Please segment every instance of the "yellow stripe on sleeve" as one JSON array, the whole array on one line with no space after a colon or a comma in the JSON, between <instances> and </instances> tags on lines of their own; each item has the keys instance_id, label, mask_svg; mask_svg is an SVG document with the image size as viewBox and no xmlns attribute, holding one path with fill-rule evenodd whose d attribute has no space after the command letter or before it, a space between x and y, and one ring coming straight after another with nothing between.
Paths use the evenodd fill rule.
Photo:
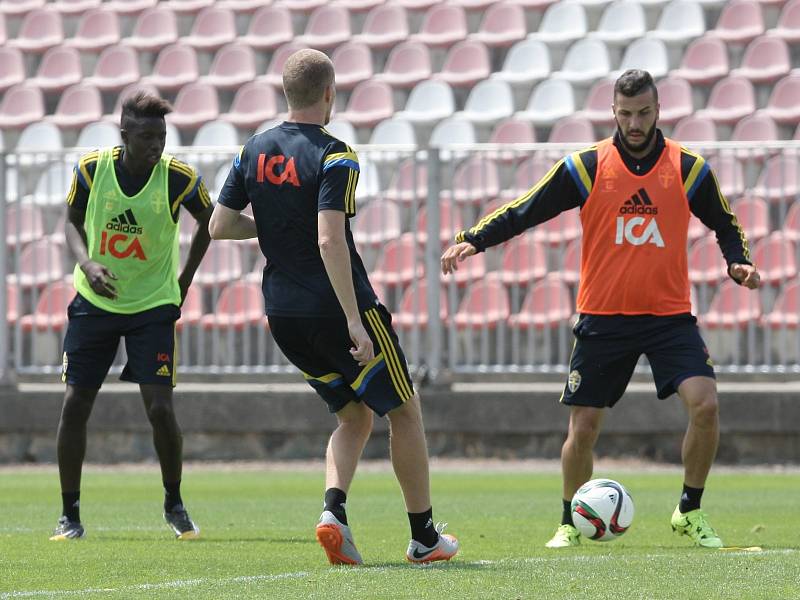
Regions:
<instances>
[{"instance_id":1,"label":"yellow stripe on sleeve","mask_svg":"<svg viewBox=\"0 0 800 600\"><path fill-rule=\"evenodd\" d=\"M192 191L196 183L197 179L197 175L193 170L190 180L188 184L184 190L176 199L173 203L171 208L173 215L177 211L185 197Z\"/></svg>"},{"instance_id":2,"label":"yellow stripe on sleeve","mask_svg":"<svg viewBox=\"0 0 800 600\"><path fill-rule=\"evenodd\" d=\"M79 168L83 176L88 188L90 189L92 185L92 178L88 171L88 167L89 163L93 162L97 162L99 158L99 152L95 151L87 154L82 157L79 161Z\"/></svg>"},{"instance_id":3,"label":"yellow stripe on sleeve","mask_svg":"<svg viewBox=\"0 0 800 600\"><path fill-rule=\"evenodd\" d=\"M409 383L405 377L405 372L401 364L391 339L382 322L376 309L370 309L365 313L370 324L375 334L385 358L392 382L399 395L404 402L413 397L413 392Z\"/></svg>"},{"instance_id":4,"label":"yellow stripe on sleeve","mask_svg":"<svg viewBox=\"0 0 800 600\"><path fill-rule=\"evenodd\" d=\"M684 183L684 191L688 194L705 165L705 159L698 155L692 153L688 153L696 158L695 162Z\"/></svg>"},{"instance_id":5,"label":"yellow stripe on sleeve","mask_svg":"<svg viewBox=\"0 0 800 600\"><path fill-rule=\"evenodd\" d=\"M77 173L73 171L73 175L71 181L70 188L67 195L67 204L71 206L74 202L75 197L77 190Z\"/></svg>"},{"instance_id":6,"label":"yellow stripe on sleeve","mask_svg":"<svg viewBox=\"0 0 800 600\"><path fill-rule=\"evenodd\" d=\"M583 151L572 153L572 160L577 170L579 176L589 194L591 194L593 185L592 181L586 168L582 161L581 154Z\"/></svg>"}]
</instances>

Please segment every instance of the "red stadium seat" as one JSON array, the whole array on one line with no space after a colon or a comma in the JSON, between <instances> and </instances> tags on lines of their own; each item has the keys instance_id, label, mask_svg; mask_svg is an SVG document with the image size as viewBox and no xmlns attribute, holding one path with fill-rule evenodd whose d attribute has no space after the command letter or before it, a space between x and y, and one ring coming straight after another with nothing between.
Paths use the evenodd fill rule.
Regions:
<instances>
[{"instance_id":1,"label":"red stadium seat","mask_svg":"<svg viewBox=\"0 0 800 600\"><path fill-rule=\"evenodd\" d=\"M200 324L203 314L202 292L199 286L189 286L186 296L181 307L181 315L176 324L176 329L180 331L186 326L192 326ZM181 219L182 222L188 219Z\"/></svg>"},{"instance_id":2,"label":"red stadium seat","mask_svg":"<svg viewBox=\"0 0 800 600\"><path fill-rule=\"evenodd\" d=\"M265 121L274 118L277 114L277 101L274 88L265 82L255 81L245 84L237 90L228 113L221 114L220 118L233 124L237 127L243 129L253 129Z\"/></svg>"},{"instance_id":3,"label":"red stadium seat","mask_svg":"<svg viewBox=\"0 0 800 600\"><path fill-rule=\"evenodd\" d=\"M0 12L12 16L21 16L35 9L42 8L45 4L45 0L6 0L0 4Z\"/></svg>"},{"instance_id":4,"label":"red stadium seat","mask_svg":"<svg viewBox=\"0 0 800 600\"><path fill-rule=\"evenodd\" d=\"M464 229L464 225L459 208L449 201L440 200L439 209L439 241L442 246L453 242L455 234ZM415 225L416 237L420 245L424 245L428 242L427 223L427 207L423 205L418 212Z\"/></svg>"},{"instance_id":5,"label":"red stadium seat","mask_svg":"<svg viewBox=\"0 0 800 600\"><path fill-rule=\"evenodd\" d=\"M413 158L402 161L393 171L392 177L384 193L384 198L405 204L412 204L424 201L428 196L427 179L427 165L423 162L417 162Z\"/></svg>"},{"instance_id":6,"label":"red stadium seat","mask_svg":"<svg viewBox=\"0 0 800 600\"><path fill-rule=\"evenodd\" d=\"M193 281L199 285L208 286L219 285L238 280L243 276L242 245L235 241L226 240L216 242L210 245L197 271Z\"/></svg>"},{"instance_id":7,"label":"red stadium seat","mask_svg":"<svg viewBox=\"0 0 800 600\"><path fill-rule=\"evenodd\" d=\"M782 232L775 232L757 243L753 251L753 261L757 266L761 276L762 282L773 285L780 285L797 277L798 271L795 243L783 236Z\"/></svg>"},{"instance_id":8,"label":"red stadium seat","mask_svg":"<svg viewBox=\"0 0 800 600\"><path fill-rule=\"evenodd\" d=\"M484 156L477 155L466 159L456 167L452 178L453 188L442 191L440 198L447 201L455 200L458 204L480 204L488 199L497 197L500 192L500 177L497 165L494 161Z\"/></svg>"},{"instance_id":9,"label":"red stadium seat","mask_svg":"<svg viewBox=\"0 0 800 600\"><path fill-rule=\"evenodd\" d=\"M779 123L792 125L800 123L800 74L794 73L780 79L772 90L766 106L763 110L764 113Z\"/></svg>"},{"instance_id":10,"label":"red stadium seat","mask_svg":"<svg viewBox=\"0 0 800 600\"><path fill-rule=\"evenodd\" d=\"M130 46L117 45L108 47L101 53L92 76L85 79L84 83L94 86L104 92L118 92L126 87L139 81L140 76L137 52Z\"/></svg>"},{"instance_id":11,"label":"red stadium seat","mask_svg":"<svg viewBox=\"0 0 800 600\"><path fill-rule=\"evenodd\" d=\"M280 46L273 52L265 75L261 76L258 80L270 84L282 93L282 77L283 69L287 59L295 52L301 49L309 47L296 41L291 41Z\"/></svg>"},{"instance_id":12,"label":"red stadium seat","mask_svg":"<svg viewBox=\"0 0 800 600\"><path fill-rule=\"evenodd\" d=\"M729 74L729 62L727 50L724 42L718 38L707 35L690 43L681 61L680 67L672 71L671 75L682 78L691 83L707 85L713 83Z\"/></svg>"},{"instance_id":13,"label":"red stadium seat","mask_svg":"<svg viewBox=\"0 0 800 600\"><path fill-rule=\"evenodd\" d=\"M205 123L215 120L219 117L219 102L216 90L213 86L199 82L185 85L178 93L174 105L174 112L167 115L166 119L180 129L196 129Z\"/></svg>"},{"instance_id":14,"label":"red stadium seat","mask_svg":"<svg viewBox=\"0 0 800 600\"><path fill-rule=\"evenodd\" d=\"M456 326L459 330L470 329L474 330L489 329L494 329L500 324L506 322L510 315L510 303L507 290L498 278L485 278L470 285L453 319Z\"/></svg>"},{"instance_id":15,"label":"red stadium seat","mask_svg":"<svg viewBox=\"0 0 800 600\"><path fill-rule=\"evenodd\" d=\"M725 3L715 28L709 32L727 43L744 44L763 34L765 29L762 11L758 2L754 0L733 0Z\"/></svg>"},{"instance_id":16,"label":"red stadium seat","mask_svg":"<svg viewBox=\"0 0 800 600\"><path fill-rule=\"evenodd\" d=\"M20 292L16 285L10 283L6 283L6 320L7 326L13 327L16 323L19 317Z\"/></svg>"},{"instance_id":17,"label":"red stadium seat","mask_svg":"<svg viewBox=\"0 0 800 600\"><path fill-rule=\"evenodd\" d=\"M772 118L762 111L759 111L751 115L748 115L738 122L734 128L731 138L732 141L774 141L780 139L777 126ZM752 155L752 152L748 152L747 155Z\"/></svg>"},{"instance_id":18,"label":"red stadium seat","mask_svg":"<svg viewBox=\"0 0 800 600\"><path fill-rule=\"evenodd\" d=\"M418 42L403 42L392 48L390 52L383 72L374 75L373 79L387 83L392 87L403 88L413 88L416 84L428 79L432 75L430 52L425 44Z\"/></svg>"},{"instance_id":19,"label":"red stadium seat","mask_svg":"<svg viewBox=\"0 0 800 600\"><path fill-rule=\"evenodd\" d=\"M793 281L786 284L777 297L770 313L765 315L762 320L762 324L774 330L778 330L786 328L793 330L800 328L800 281Z\"/></svg>"},{"instance_id":20,"label":"red stadium seat","mask_svg":"<svg viewBox=\"0 0 800 600\"><path fill-rule=\"evenodd\" d=\"M336 74L336 89L348 90L352 89L358 84L371 78L373 74L372 55L369 47L363 43L353 42L348 42L338 46L333 52L331 58Z\"/></svg>"},{"instance_id":21,"label":"red stadium seat","mask_svg":"<svg viewBox=\"0 0 800 600\"><path fill-rule=\"evenodd\" d=\"M177 20L174 12L162 6L145 9L138 17L131 36L125 38L121 43L131 46L140 51L157 52L169 45L177 42L178 38Z\"/></svg>"},{"instance_id":22,"label":"red stadium seat","mask_svg":"<svg viewBox=\"0 0 800 600\"><path fill-rule=\"evenodd\" d=\"M536 226L532 231L535 240L554 246L565 244L580 237L581 233L581 225L578 210L568 210L545 222Z\"/></svg>"},{"instance_id":23,"label":"red stadium seat","mask_svg":"<svg viewBox=\"0 0 800 600\"><path fill-rule=\"evenodd\" d=\"M65 45L84 52L98 52L107 47L120 43L121 36L118 16L116 12L106 7L100 7L86 12L80 19L75 35L65 41Z\"/></svg>"},{"instance_id":24,"label":"red stadium seat","mask_svg":"<svg viewBox=\"0 0 800 600\"><path fill-rule=\"evenodd\" d=\"M268 5L258 9L251 19L246 35L240 37L238 41L258 50L273 50L286 43L291 42L294 37L291 12L286 6L276 5Z\"/></svg>"},{"instance_id":25,"label":"red stadium seat","mask_svg":"<svg viewBox=\"0 0 800 600\"><path fill-rule=\"evenodd\" d=\"M757 38L750 43L745 50L740 68L731 71L731 75L744 77L754 83L773 83L790 72L791 66L790 52L787 43L780 38L765 35Z\"/></svg>"},{"instance_id":26,"label":"red stadium seat","mask_svg":"<svg viewBox=\"0 0 800 600\"><path fill-rule=\"evenodd\" d=\"M379 255L374 269L370 275L370 280L382 285L390 286L406 285L416 279L420 279L424 274L424 264L422 258L422 252L413 233L406 233L384 245Z\"/></svg>"},{"instance_id":27,"label":"red stadium seat","mask_svg":"<svg viewBox=\"0 0 800 600\"><path fill-rule=\"evenodd\" d=\"M6 243L10 248L21 246L40 239L44 236L44 222L42 213L42 209L35 205L27 203L9 204L6 208L6 224L5 239Z\"/></svg>"},{"instance_id":28,"label":"red stadium seat","mask_svg":"<svg viewBox=\"0 0 800 600\"><path fill-rule=\"evenodd\" d=\"M386 0L333 0L334 5L344 8L353 13L363 13L375 8L376 7L383 4Z\"/></svg>"},{"instance_id":29,"label":"red stadium seat","mask_svg":"<svg viewBox=\"0 0 800 600\"><path fill-rule=\"evenodd\" d=\"M526 285L547 275L547 248L540 242L535 240L529 231L510 240L503 246L500 271L500 277L505 285Z\"/></svg>"},{"instance_id":30,"label":"red stadium seat","mask_svg":"<svg viewBox=\"0 0 800 600\"><path fill-rule=\"evenodd\" d=\"M493 128L488 141L491 144L496 144L504 146L510 149L505 150L491 151L486 154L487 157L499 162L508 163L515 162L523 158L525 155L513 150L514 145L519 144L527 144L536 142L536 137L535 130L529 122L509 118L500 122Z\"/></svg>"},{"instance_id":31,"label":"red stadium seat","mask_svg":"<svg viewBox=\"0 0 800 600\"><path fill-rule=\"evenodd\" d=\"M676 124L671 137L681 142L694 142L717 141L717 137L716 126L713 120L707 117L698 116L695 114L683 118Z\"/></svg>"},{"instance_id":32,"label":"red stadium seat","mask_svg":"<svg viewBox=\"0 0 800 600\"><path fill-rule=\"evenodd\" d=\"M574 286L578 284L580 278L581 246L582 240L579 238L568 243L563 253L561 263L560 269L556 275L567 284Z\"/></svg>"},{"instance_id":33,"label":"red stadium seat","mask_svg":"<svg viewBox=\"0 0 800 600\"><path fill-rule=\"evenodd\" d=\"M421 42L431 47L448 47L459 41L466 39L468 30L466 16L462 7L437 3L429 8L426 12L419 32L410 36L410 40Z\"/></svg>"},{"instance_id":34,"label":"red stadium seat","mask_svg":"<svg viewBox=\"0 0 800 600\"><path fill-rule=\"evenodd\" d=\"M481 280L487 276L486 253L480 253L471 257L466 261L458 265L458 270L451 274L446 276L440 272L440 282L443 284L448 284L448 282L452 282L459 287L463 287L472 282Z\"/></svg>"},{"instance_id":35,"label":"red stadium seat","mask_svg":"<svg viewBox=\"0 0 800 600\"><path fill-rule=\"evenodd\" d=\"M396 4L381 4L370 10L366 17L361 33L352 37L353 41L363 43L372 48L379 49L392 48L404 42L408 38L409 30L408 17L404 8Z\"/></svg>"},{"instance_id":36,"label":"red stadium seat","mask_svg":"<svg viewBox=\"0 0 800 600\"><path fill-rule=\"evenodd\" d=\"M404 330L419 328L424 330L429 322L427 288L427 279L421 279L409 285L404 292L399 304L399 309L393 313L392 323L397 327ZM439 319L442 323L448 320L448 306L446 289L441 289L439 299Z\"/></svg>"},{"instance_id":37,"label":"red stadium seat","mask_svg":"<svg viewBox=\"0 0 800 600\"><path fill-rule=\"evenodd\" d=\"M727 265L721 253L714 236L706 235L694 243L689 252L688 260L690 281L695 284L715 285L727 278Z\"/></svg>"},{"instance_id":38,"label":"red stadium seat","mask_svg":"<svg viewBox=\"0 0 800 600\"><path fill-rule=\"evenodd\" d=\"M529 191L552 167L554 162L550 156L545 152L538 152L526 158L516 167L512 186L501 193L502 197L509 200L517 197Z\"/></svg>"},{"instance_id":39,"label":"red stadium seat","mask_svg":"<svg viewBox=\"0 0 800 600\"><path fill-rule=\"evenodd\" d=\"M448 51L441 71L433 75L433 78L445 82L454 87L463 87L472 88L479 82L488 78L491 72L491 63L488 49L483 43L471 40L457 42Z\"/></svg>"},{"instance_id":40,"label":"red stadium seat","mask_svg":"<svg viewBox=\"0 0 800 600\"><path fill-rule=\"evenodd\" d=\"M794 202L791 206L784 221L782 230L785 237L796 243L800 243L800 202Z\"/></svg>"},{"instance_id":41,"label":"red stadium seat","mask_svg":"<svg viewBox=\"0 0 800 600\"><path fill-rule=\"evenodd\" d=\"M151 75L142 78L141 83L154 86L160 90L175 91L190 83L194 82L198 79L199 71L197 54L192 47L181 43L177 43L163 48L158 55Z\"/></svg>"},{"instance_id":42,"label":"red stadium seat","mask_svg":"<svg viewBox=\"0 0 800 600\"><path fill-rule=\"evenodd\" d=\"M614 81L607 79L601 79L593 84L588 93L584 107L580 114L589 119L594 125L611 126L614 122L614 118L612 110Z\"/></svg>"},{"instance_id":43,"label":"red stadium seat","mask_svg":"<svg viewBox=\"0 0 800 600\"><path fill-rule=\"evenodd\" d=\"M201 324L204 329L231 329L235 331L242 331L246 327L263 325L266 321L263 293L259 284L251 282L239 281L232 281L222 291L212 314L202 315Z\"/></svg>"},{"instance_id":44,"label":"red stadium seat","mask_svg":"<svg viewBox=\"0 0 800 600\"><path fill-rule=\"evenodd\" d=\"M49 284L42 292L37 302L34 314L28 314L20 317L19 322L22 331L28 333L34 330L39 331L60 331L64 329L67 321L67 308L75 295L75 291L71 283L61 280L57 280Z\"/></svg>"},{"instance_id":45,"label":"red stadium seat","mask_svg":"<svg viewBox=\"0 0 800 600\"><path fill-rule=\"evenodd\" d=\"M180 39L181 42L201 51L215 51L225 45L235 41L237 35L234 14L230 11L217 8L210 4L207 8L203 8L194 21L192 29L189 35ZM176 7L177 3L169 5L177 12Z\"/></svg>"},{"instance_id":46,"label":"red stadium seat","mask_svg":"<svg viewBox=\"0 0 800 600\"><path fill-rule=\"evenodd\" d=\"M352 233L354 241L361 246L379 247L391 240L398 238L402 232L400 208L390 200L377 199L370 202L358 211L352 225Z\"/></svg>"},{"instance_id":47,"label":"red stadium seat","mask_svg":"<svg viewBox=\"0 0 800 600\"><path fill-rule=\"evenodd\" d=\"M715 173L719 183L720 191L729 199L735 199L742 195L746 190L743 166L736 156L731 154L721 154L708 161Z\"/></svg>"},{"instance_id":48,"label":"red stadium seat","mask_svg":"<svg viewBox=\"0 0 800 600\"><path fill-rule=\"evenodd\" d=\"M745 197L736 202L733 208L735 215L746 235L748 240L751 244L766 237L770 232L768 204L762 199L755 197Z\"/></svg>"},{"instance_id":49,"label":"red stadium seat","mask_svg":"<svg viewBox=\"0 0 800 600\"><path fill-rule=\"evenodd\" d=\"M307 15L317 9L327 4L329 0L293 0L289 2L285 4L293 13L297 13Z\"/></svg>"},{"instance_id":50,"label":"red stadium seat","mask_svg":"<svg viewBox=\"0 0 800 600\"><path fill-rule=\"evenodd\" d=\"M56 0L52 3L52 7L63 15L71 16L78 15L92 9L98 8L101 4L101 0Z\"/></svg>"},{"instance_id":51,"label":"red stadium seat","mask_svg":"<svg viewBox=\"0 0 800 600\"><path fill-rule=\"evenodd\" d=\"M548 328L555 328L569 322L573 314L573 305L571 295L566 283L556 276L550 276L535 283L530 289L526 295L519 312L509 316L509 325L524 330L533 329L542 330Z\"/></svg>"},{"instance_id":52,"label":"red stadium seat","mask_svg":"<svg viewBox=\"0 0 800 600\"><path fill-rule=\"evenodd\" d=\"M791 44L795 44L800 42L800 0L791 0L783 6L775 28L767 31L767 34L778 37Z\"/></svg>"},{"instance_id":53,"label":"red stadium seat","mask_svg":"<svg viewBox=\"0 0 800 600\"><path fill-rule=\"evenodd\" d=\"M29 84L40 88L45 92L59 92L81 81L82 76L79 51L63 46L56 46L48 50L44 55L37 71L36 76L28 80Z\"/></svg>"},{"instance_id":54,"label":"red stadium seat","mask_svg":"<svg viewBox=\"0 0 800 600\"><path fill-rule=\"evenodd\" d=\"M576 115L565 117L556 122L551 131L548 140L549 143L584 143L591 144L595 142L596 138L592 122L587 118L577 113ZM562 153L558 152L559 159Z\"/></svg>"},{"instance_id":55,"label":"red stadium seat","mask_svg":"<svg viewBox=\"0 0 800 600\"><path fill-rule=\"evenodd\" d=\"M348 121L357 127L374 127L378 122L391 117L394 113L394 107L391 88L388 84L378 81L370 80L361 83L355 87L350 96L345 111L337 113L337 117Z\"/></svg>"},{"instance_id":56,"label":"red stadium seat","mask_svg":"<svg viewBox=\"0 0 800 600\"><path fill-rule=\"evenodd\" d=\"M746 78L729 76L717 82L712 89L710 97L706 108L697 112L697 116L703 116L713 119L715 123L732 124L748 115L752 114L756 109L755 93L752 84Z\"/></svg>"},{"instance_id":57,"label":"red stadium seat","mask_svg":"<svg viewBox=\"0 0 800 600\"><path fill-rule=\"evenodd\" d=\"M65 251L64 247L45 238L31 242L22 248L18 258L18 265L16 271L7 275L7 281L15 284L24 289L43 286L62 279L64 275L63 262Z\"/></svg>"},{"instance_id":58,"label":"red stadium seat","mask_svg":"<svg viewBox=\"0 0 800 600\"><path fill-rule=\"evenodd\" d=\"M659 117L659 122L669 125L674 125L681 119L689 116L694 113L691 85L684 79L675 76L671 76L661 80L657 84L658 94L660 106Z\"/></svg>"},{"instance_id":59,"label":"red stadium seat","mask_svg":"<svg viewBox=\"0 0 800 600\"><path fill-rule=\"evenodd\" d=\"M59 100L54 114L46 118L62 129L79 129L102 118L102 99L99 90L94 86L82 83L67 88Z\"/></svg>"},{"instance_id":60,"label":"red stadium seat","mask_svg":"<svg viewBox=\"0 0 800 600\"><path fill-rule=\"evenodd\" d=\"M177 14L181 15L196 16L205 9L215 5L215 0L167 0L163 3Z\"/></svg>"},{"instance_id":61,"label":"red stadium seat","mask_svg":"<svg viewBox=\"0 0 800 600\"><path fill-rule=\"evenodd\" d=\"M0 95L13 86L24 82L26 78L23 56L21 50L0 45Z\"/></svg>"},{"instance_id":62,"label":"red stadium seat","mask_svg":"<svg viewBox=\"0 0 800 600\"><path fill-rule=\"evenodd\" d=\"M756 195L770 201L777 202L783 200L793 202L800 192L800 170L797 157L789 155L778 155L767 160L752 191Z\"/></svg>"},{"instance_id":63,"label":"red stadium seat","mask_svg":"<svg viewBox=\"0 0 800 600\"><path fill-rule=\"evenodd\" d=\"M26 13L16 37L9 40L5 43L10 47L19 49L26 53L42 53L55 46L62 44L64 37L62 19L60 13L44 8L39 8Z\"/></svg>"},{"instance_id":64,"label":"red stadium seat","mask_svg":"<svg viewBox=\"0 0 800 600\"><path fill-rule=\"evenodd\" d=\"M126 15L126 16L139 14L147 9L155 7L159 0L106 0L105 5L108 9L112 10L121 15Z\"/></svg>"},{"instance_id":65,"label":"red stadium seat","mask_svg":"<svg viewBox=\"0 0 800 600\"><path fill-rule=\"evenodd\" d=\"M746 328L750 323L758 321L762 313L761 301L758 292L739 285L734 281L727 279L721 283L711 302L709 310L700 320L703 327L710 329L739 329Z\"/></svg>"},{"instance_id":66,"label":"red stadium seat","mask_svg":"<svg viewBox=\"0 0 800 600\"><path fill-rule=\"evenodd\" d=\"M471 35L470 38L494 48L506 48L526 38L526 20L523 8L512 3L500 2L492 2L485 11L477 32Z\"/></svg>"},{"instance_id":67,"label":"red stadium seat","mask_svg":"<svg viewBox=\"0 0 800 600\"><path fill-rule=\"evenodd\" d=\"M315 8L310 16L303 35L297 36L294 41L319 49L330 49L348 40L351 36L349 13L345 8L329 5Z\"/></svg>"},{"instance_id":68,"label":"red stadium seat","mask_svg":"<svg viewBox=\"0 0 800 600\"><path fill-rule=\"evenodd\" d=\"M199 81L213 86L218 89L236 89L254 80L256 76L256 59L254 51L248 46L240 43L231 43L219 49L214 58L208 75L200 77Z\"/></svg>"}]
</instances>

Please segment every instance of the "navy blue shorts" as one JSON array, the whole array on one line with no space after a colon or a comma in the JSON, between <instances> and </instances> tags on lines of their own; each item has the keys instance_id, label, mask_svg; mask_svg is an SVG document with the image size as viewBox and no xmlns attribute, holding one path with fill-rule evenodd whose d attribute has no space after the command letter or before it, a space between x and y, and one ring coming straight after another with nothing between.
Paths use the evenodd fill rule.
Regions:
<instances>
[{"instance_id":1,"label":"navy blue shorts","mask_svg":"<svg viewBox=\"0 0 800 600\"><path fill-rule=\"evenodd\" d=\"M128 361L119 379L142 384L175 385L175 323L180 316L180 309L171 303L133 314L121 314L108 312L93 305L78 293L68 307L68 324L64 342L62 381L71 385L90 388L100 388L116 355L120 339L124 337Z\"/></svg>"},{"instance_id":2,"label":"navy blue shorts","mask_svg":"<svg viewBox=\"0 0 800 600\"><path fill-rule=\"evenodd\" d=\"M360 366L349 353L352 346L344 316L338 317L300 317L268 316L269 325L274 339L289 361L302 371L306 380L328 405L330 412L338 412L349 402L363 402L380 416L401 405L413 396L414 390L407 366L406 360L391 324L391 316L383 305L377 305L362 311L362 321L373 342L375 357L368 365Z\"/></svg>"},{"instance_id":3,"label":"navy blue shorts","mask_svg":"<svg viewBox=\"0 0 800 600\"><path fill-rule=\"evenodd\" d=\"M564 404L602 408L612 406L623 396L641 354L645 355L649 361L656 385L658 398L663 399L677 392L677 388L685 379L695 376L715 377L713 364L696 324L696 319L690 314L668 316L638 315L581 315L573 330L576 340L570 360L570 372L561 400Z\"/></svg>"}]
</instances>

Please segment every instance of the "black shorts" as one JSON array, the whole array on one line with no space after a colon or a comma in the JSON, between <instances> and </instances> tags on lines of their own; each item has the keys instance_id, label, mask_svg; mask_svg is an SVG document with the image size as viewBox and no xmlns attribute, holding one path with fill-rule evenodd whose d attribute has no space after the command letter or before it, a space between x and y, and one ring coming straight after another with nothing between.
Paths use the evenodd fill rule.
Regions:
<instances>
[{"instance_id":1,"label":"black shorts","mask_svg":"<svg viewBox=\"0 0 800 600\"><path fill-rule=\"evenodd\" d=\"M336 413L349 402L363 402L380 416L401 405L413 396L414 390L405 358L391 324L391 317L385 307L377 305L362 311L362 321L373 342L376 358L365 366L360 366L350 353L352 346L344 316L338 317L300 317L268 316L269 324L274 339L287 358L301 371L308 382L328 405L330 412Z\"/></svg>"},{"instance_id":2,"label":"black shorts","mask_svg":"<svg viewBox=\"0 0 800 600\"><path fill-rule=\"evenodd\" d=\"M561 400L565 404L600 408L613 406L624 393L640 356L644 353L649 361L656 385L658 398L663 399L675 393L678 387L685 379L695 376L715 377L713 364L696 324L696 319L690 314L668 316L637 315L633 316L615 315L581 315L573 330L576 339L569 365L570 372Z\"/></svg>"},{"instance_id":3,"label":"black shorts","mask_svg":"<svg viewBox=\"0 0 800 600\"><path fill-rule=\"evenodd\" d=\"M142 384L152 384L175 385L176 370L175 357L175 323L180 316L180 308L171 304L163 305L137 313L129 314L113 313L100 309L78 294L68 306L68 324L64 342L62 381L77 387L100 388L116 355L120 339L124 337L128 361L119 379Z\"/></svg>"}]
</instances>

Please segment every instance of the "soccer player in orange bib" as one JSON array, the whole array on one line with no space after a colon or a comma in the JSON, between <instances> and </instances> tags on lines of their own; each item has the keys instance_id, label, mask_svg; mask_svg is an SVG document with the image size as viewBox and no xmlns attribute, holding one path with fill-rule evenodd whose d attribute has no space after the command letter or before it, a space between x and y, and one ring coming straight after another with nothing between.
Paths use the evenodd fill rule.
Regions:
<instances>
[{"instance_id":1,"label":"soccer player in orange bib","mask_svg":"<svg viewBox=\"0 0 800 600\"><path fill-rule=\"evenodd\" d=\"M671 518L672 529L699 546L714 548L724 545L699 506L706 479L716 454L719 437L718 402L713 364L691 313L686 241L691 213L715 232L731 278L750 289L759 288L760 276L751 262L746 238L705 159L663 136L657 125L659 110L657 89L649 72L629 69L615 81L613 111L618 129L613 137L562 158L530 191L481 219L473 228L459 233L441 258L443 274L452 273L467 257L502 242L565 211L578 207L583 228L580 281L577 302L579 317L573 329L575 343L570 360L569 377L560 401L570 407L568 435L562 449L563 497L562 523L546 546L550 548L577 546L581 535L572 523L570 501L576 490L593 476L593 449L607 408L614 406L624 392L641 354L648 356L660 400L677 392L690 414L682 449L684 480L680 501Z\"/></svg>"}]
</instances>

